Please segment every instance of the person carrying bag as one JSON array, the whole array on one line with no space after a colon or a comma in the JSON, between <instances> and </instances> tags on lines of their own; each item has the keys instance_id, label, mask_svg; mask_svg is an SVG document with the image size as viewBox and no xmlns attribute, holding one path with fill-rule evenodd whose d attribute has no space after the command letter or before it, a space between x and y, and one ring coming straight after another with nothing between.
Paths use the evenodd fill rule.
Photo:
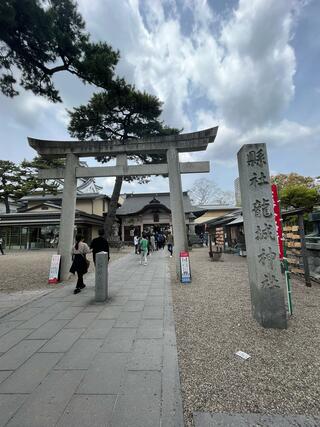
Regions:
<instances>
[{"instance_id":1,"label":"person carrying bag","mask_svg":"<svg viewBox=\"0 0 320 427\"><path fill-rule=\"evenodd\" d=\"M86 258L86 254L90 252L88 245L83 241L84 239L81 234L76 234L76 242L73 248L73 261L71 266L70 271L73 274L77 273L78 278L75 290L74 289L74 294L79 293L86 286L83 281L83 277L88 271L89 266L91 262Z\"/></svg>"}]
</instances>

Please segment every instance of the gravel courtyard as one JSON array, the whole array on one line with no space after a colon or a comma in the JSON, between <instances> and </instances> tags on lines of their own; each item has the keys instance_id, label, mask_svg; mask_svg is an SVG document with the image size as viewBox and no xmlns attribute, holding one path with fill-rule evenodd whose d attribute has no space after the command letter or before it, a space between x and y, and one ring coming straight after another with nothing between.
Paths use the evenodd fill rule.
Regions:
<instances>
[{"instance_id":1,"label":"gravel courtyard","mask_svg":"<svg viewBox=\"0 0 320 427\"><path fill-rule=\"evenodd\" d=\"M39 289L52 288L52 285L48 285L48 278L51 256L57 252L54 250L40 250L38 251L27 251L7 252L5 256L0 256L0 292L8 293L9 292L25 291ZM127 247L115 252L111 252L111 262L133 250ZM93 271L92 255L89 254L88 259L91 261L89 271ZM75 281L76 279L72 275L69 281Z\"/></svg>"},{"instance_id":2,"label":"gravel courtyard","mask_svg":"<svg viewBox=\"0 0 320 427\"><path fill-rule=\"evenodd\" d=\"M288 329L283 331L262 329L252 318L246 259L232 255L223 255L223 262L211 262L208 258L208 249L203 248L190 251L193 277L192 285L182 285L172 280L173 298L180 370L186 426L193 426L192 413L196 411L279 414L297 414L320 415L319 389L320 385L320 285L315 283L312 288L306 288L303 282L293 279L293 294L294 314L290 319ZM250 359L244 361L234 354L239 349L251 355ZM171 272L174 279L174 263L171 262Z\"/></svg>"}]
</instances>

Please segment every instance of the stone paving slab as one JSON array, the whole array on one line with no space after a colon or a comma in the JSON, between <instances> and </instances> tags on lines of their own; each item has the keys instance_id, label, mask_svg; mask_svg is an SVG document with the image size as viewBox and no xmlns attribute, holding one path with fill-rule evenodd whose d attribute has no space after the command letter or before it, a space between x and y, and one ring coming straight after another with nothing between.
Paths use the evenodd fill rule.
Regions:
<instances>
[{"instance_id":1,"label":"stone paving slab","mask_svg":"<svg viewBox=\"0 0 320 427\"><path fill-rule=\"evenodd\" d=\"M19 327L19 328L26 329L36 329L40 327L50 320L54 317L55 313L51 311L47 311L47 309L43 309L45 310L33 317L29 320L25 322L22 323Z\"/></svg>"},{"instance_id":2,"label":"stone paving slab","mask_svg":"<svg viewBox=\"0 0 320 427\"><path fill-rule=\"evenodd\" d=\"M39 328L37 329L29 335L28 335L27 339L49 339L56 335L68 322L68 320L50 320ZM25 332L25 330L21 330L21 332Z\"/></svg>"},{"instance_id":3,"label":"stone paving slab","mask_svg":"<svg viewBox=\"0 0 320 427\"><path fill-rule=\"evenodd\" d=\"M136 334L137 329L133 328L115 328L110 331L107 339L101 349L101 351L105 352L116 353L127 353L131 351Z\"/></svg>"},{"instance_id":4,"label":"stone paving slab","mask_svg":"<svg viewBox=\"0 0 320 427\"><path fill-rule=\"evenodd\" d=\"M0 371L0 384L9 376L11 375L13 371Z\"/></svg>"},{"instance_id":5,"label":"stone paving slab","mask_svg":"<svg viewBox=\"0 0 320 427\"><path fill-rule=\"evenodd\" d=\"M68 323L66 327L69 328L73 329L78 328L87 328L93 321L97 316L97 313L87 312L80 312L74 319Z\"/></svg>"},{"instance_id":6,"label":"stone paving slab","mask_svg":"<svg viewBox=\"0 0 320 427\"><path fill-rule=\"evenodd\" d=\"M141 312L128 312L122 311L119 316L115 324L115 328L128 327L137 328L140 322L141 318Z\"/></svg>"},{"instance_id":7,"label":"stone paving slab","mask_svg":"<svg viewBox=\"0 0 320 427\"><path fill-rule=\"evenodd\" d=\"M145 306L142 315L143 319L163 319L163 306Z\"/></svg>"},{"instance_id":8,"label":"stone paving slab","mask_svg":"<svg viewBox=\"0 0 320 427\"><path fill-rule=\"evenodd\" d=\"M120 391L120 387L124 379L126 371L127 358L128 358L127 354L121 353L99 353L92 363L85 376L80 387L76 392L80 394L118 394Z\"/></svg>"},{"instance_id":9,"label":"stone paving slab","mask_svg":"<svg viewBox=\"0 0 320 427\"><path fill-rule=\"evenodd\" d=\"M11 427L54 427L58 421L84 375L84 371L77 371L52 371L42 384L36 390L36 391L27 398L22 406L13 417L6 426Z\"/></svg>"},{"instance_id":10,"label":"stone paving slab","mask_svg":"<svg viewBox=\"0 0 320 427\"><path fill-rule=\"evenodd\" d=\"M31 308L31 303L35 300L39 300L41 296L50 294L49 293L53 291L49 289L43 290L37 290L25 291L10 293L1 292L0 305L0 319L3 317L13 313L21 309L23 310L26 304L29 303Z\"/></svg>"},{"instance_id":11,"label":"stone paving slab","mask_svg":"<svg viewBox=\"0 0 320 427\"><path fill-rule=\"evenodd\" d=\"M102 340L90 339L83 339L79 339L63 357L57 365L55 369L63 369L68 370L76 369L85 370L89 368L93 359L101 346L103 342Z\"/></svg>"},{"instance_id":12,"label":"stone paving slab","mask_svg":"<svg viewBox=\"0 0 320 427\"><path fill-rule=\"evenodd\" d=\"M157 296L148 296L145 300L145 307L153 306L162 307L164 303L164 301L163 297Z\"/></svg>"},{"instance_id":13,"label":"stone paving slab","mask_svg":"<svg viewBox=\"0 0 320 427\"><path fill-rule=\"evenodd\" d=\"M142 319L140 323L140 325L137 331L137 338L144 339L151 338L155 339L159 339L163 338L163 320L159 319Z\"/></svg>"},{"instance_id":14,"label":"stone paving slab","mask_svg":"<svg viewBox=\"0 0 320 427\"><path fill-rule=\"evenodd\" d=\"M152 371L146 372L141 371L137 372L129 372L126 382L123 389L123 393L119 398L117 402L111 424L112 427L128 426L135 427L143 427L160 426L161 395L161 373Z\"/></svg>"},{"instance_id":15,"label":"stone paving slab","mask_svg":"<svg viewBox=\"0 0 320 427\"><path fill-rule=\"evenodd\" d=\"M196 412L193 415L195 427L269 427L319 427L320 423L320 417L304 416L265 415L257 414L233 414L219 413L215 414Z\"/></svg>"},{"instance_id":16,"label":"stone paving slab","mask_svg":"<svg viewBox=\"0 0 320 427\"><path fill-rule=\"evenodd\" d=\"M122 307L120 306L109 306L100 312L98 319L117 319L119 316L122 310Z\"/></svg>"},{"instance_id":17,"label":"stone paving slab","mask_svg":"<svg viewBox=\"0 0 320 427\"><path fill-rule=\"evenodd\" d=\"M1 324L0 322L0 337L6 334L13 329L20 325L21 325L22 322L20 321L15 321L7 320L7 316L5 319Z\"/></svg>"},{"instance_id":18,"label":"stone paving slab","mask_svg":"<svg viewBox=\"0 0 320 427\"><path fill-rule=\"evenodd\" d=\"M163 344L162 340L150 339L136 339L133 348L132 354L129 362L128 369L131 370L156 370L160 371L162 364L162 348Z\"/></svg>"},{"instance_id":19,"label":"stone paving slab","mask_svg":"<svg viewBox=\"0 0 320 427\"><path fill-rule=\"evenodd\" d=\"M11 320L22 321L28 320L35 316L36 315L42 312L45 309L42 307L31 307L27 309L22 308L18 313L16 310L15 315L14 314L11 318Z\"/></svg>"},{"instance_id":20,"label":"stone paving slab","mask_svg":"<svg viewBox=\"0 0 320 427\"><path fill-rule=\"evenodd\" d=\"M79 294L73 295L73 284L59 284L55 290L34 300L4 317L0 322L0 420L0 426L23 427L111 426L116 427L133 426L156 426L183 425L176 345L166 345L166 333L168 326L175 338L174 322L167 321L165 306L172 312L172 306L168 303L171 293L165 252L153 255L147 267L139 265L137 256L129 255L111 264L109 268L109 297L106 303L94 303L94 274L88 274L85 281L88 286Z\"/></svg>"},{"instance_id":21,"label":"stone paving slab","mask_svg":"<svg viewBox=\"0 0 320 427\"><path fill-rule=\"evenodd\" d=\"M28 395L10 394L12 395L9 394L5 395L0 395L0 415L1 413L0 422L0 427L4 427L10 419L23 403L26 399Z\"/></svg>"},{"instance_id":22,"label":"stone paving slab","mask_svg":"<svg viewBox=\"0 0 320 427\"><path fill-rule=\"evenodd\" d=\"M64 329L60 331L60 332L47 342L47 344L39 351L44 352L64 352L68 351L71 346L77 341L85 330L86 329Z\"/></svg>"},{"instance_id":23,"label":"stone paving slab","mask_svg":"<svg viewBox=\"0 0 320 427\"><path fill-rule=\"evenodd\" d=\"M111 420L114 406L116 399L116 395L75 395L66 408L62 417L56 427L99 427L108 426Z\"/></svg>"},{"instance_id":24,"label":"stone paving slab","mask_svg":"<svg viewBox=\"0 0 320 427\"><path fill-rule=\"evenodd\" d=\"M32 331L28 330L17 329L13 330L12 330L0 338L0 346L1 352L5 353L6 352L15 345L19 343L22 339L26 338Z\"/></svg>"},{"instance_id":25,"label":"stone paving slab","mask_svg":"<svg viewBox=\"0 0 320 427\"><path fill-rule=\"evenodd\" d=\"M45 344L46 340L23 340L9 350L0 357L0 370L13 370L17 369L21 365L31 356Z\"/></svg>"},{"instance_id":26,"label":"stone paving slab","mask_svg":"<svg viewBox=\"0 0 320 427\"><path fill-rule=\"evenodd\" d=\"M55 319L60 320L71 320L79 313L84 309L80 306L75 306L77 307L71 306L73 307L69 307L58 314L53 318Z\"/></svg>"},{"instance_id":27,"label":"stone paving slab","mask_svg":"<svg viewBox=\"0 0 320 427\"><path fill-rule=\"evenodd\" d=\"M35 353L30 359L19 368L8 378L0 386L0 394L11 393L22 394L27 393L31 393L41 382L62 357L63 353Z\"/></svg>"},{"instance_id":28,"label":"stone paving slab","mask_svg":"<svg viewBox=\"0 0 320 427\"><path fill-rule=\"evenodd\" d=\"M144 299L143 301L139 301L135 300L136 301L130 300L125 304L124 309L124 311L134 312L138 312L143 311L144 307Z\"/></svg>"},{"instance_id":29,"label":"stone paving slab","mask_svg":"<svg viewBox=\"0 0 320 427\"><path fill-rule=\"evenodd\" d=\"M90 325L82 336L82 338L95 339L105 339L114 325L116 320L112 319L95 319Z\"/></svg>"}]
</instances>

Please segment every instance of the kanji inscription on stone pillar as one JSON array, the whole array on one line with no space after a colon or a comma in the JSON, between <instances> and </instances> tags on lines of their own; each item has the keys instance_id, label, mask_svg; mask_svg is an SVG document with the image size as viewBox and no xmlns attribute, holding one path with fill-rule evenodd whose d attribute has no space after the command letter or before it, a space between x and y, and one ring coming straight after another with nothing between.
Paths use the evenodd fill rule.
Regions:
<instances>
[{"instance_id":1,"label":"kanji inscription on stone pillar","mask_svg":"<svg viewBox=\"0 0 320 427\"><path fill-rule=\"evenodd\" d=\"M246 245L251 299L253 317L264 327L283 329L287 327L287 321L284 286L285 282L281 269L276 234L270 178L266 148L266 144L249 144L242 146L238 153L238 163Z\"/></svg>"}]
</instances>

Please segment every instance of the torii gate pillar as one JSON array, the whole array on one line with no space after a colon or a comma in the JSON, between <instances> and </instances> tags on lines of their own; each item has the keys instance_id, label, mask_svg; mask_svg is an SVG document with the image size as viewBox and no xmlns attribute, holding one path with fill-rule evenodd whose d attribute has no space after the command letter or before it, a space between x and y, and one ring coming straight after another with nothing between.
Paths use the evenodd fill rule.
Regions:
<instances>
[{"instance_id":1,"label":"torii gate pillar","mask_svg":"<svg viewBox=\"0 0 320 427\"><path fill-rule=\"evenodd\" d=\"M66 163L64 171L64 181L61 216L60 223L58 252L61 256L60 276L64 281L68 276L68 274L71 263L71 249L73 245L74 229L74 223L76 204L77 181L76 172L76 168L79 164L78 156L71 153L66 154Z\"/></svg>"},{"instance_id":2,"label":"torii gate pillar","mask_svg":"<svg viewBox=\"0 0 320 427\"><path fill-rule=\"evenodd\" d=\"M180 168L178 151L172 147L167 150L167 157L170 193L170 202L171 208L173 229L174 245L174 253L176 265L176 270L178 277L180 274L180 261L179 256L181 251L186 251L188 247L186 229L182 189Z\"/></svg>"}]
</instances>

